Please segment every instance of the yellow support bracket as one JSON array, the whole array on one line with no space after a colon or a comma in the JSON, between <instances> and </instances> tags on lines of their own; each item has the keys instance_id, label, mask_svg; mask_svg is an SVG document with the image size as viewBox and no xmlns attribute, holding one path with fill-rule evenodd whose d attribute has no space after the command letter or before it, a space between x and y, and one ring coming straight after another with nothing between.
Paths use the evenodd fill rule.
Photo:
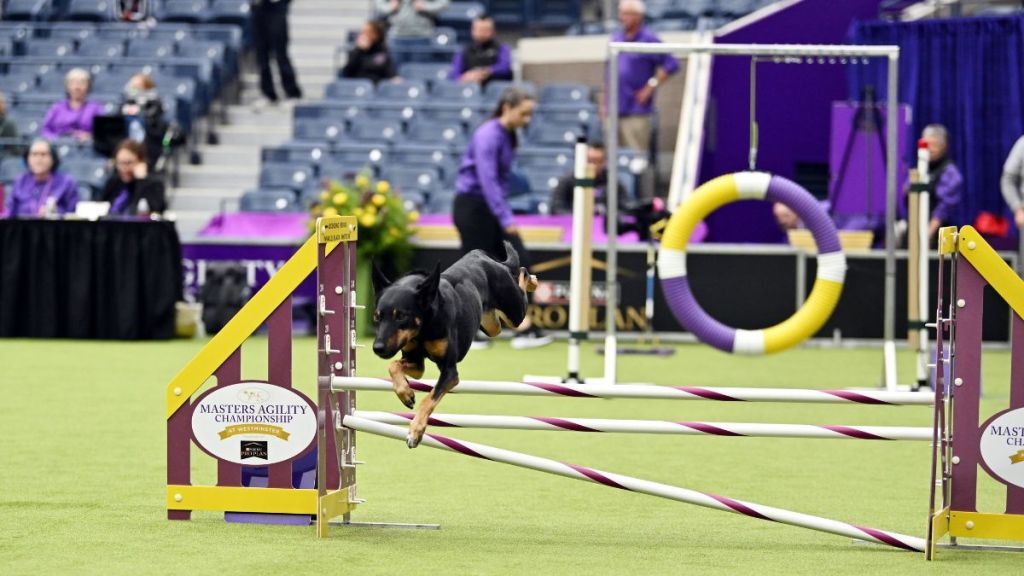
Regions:
<instances>
[{"instance_id":1,"label":"yellow support bracket","mask_svg":"<svg viewBox=\"0 0 1024 576\"><path fill-rule=\"evenodd\" d=\"M968 260L988 283L1000 296L1020 317L1024 318L1024 282L972 226L965 226L960 229L957 241L959 254Z\"/></svg>"},{"instance_id":2,"label":"yellow support bracket","mask_svg":"<svg viewBox=\"0 0 1024 576\"><path fill-rule=\"evenodd\" d=\"M969 512L954 511L949 511L949 535L956 537L1003 540L1024 541L1024 515Z\"/></svg>"},{"instance_id":3,"label":"yellow support bracket","mask_svg":"<svg viewBox=\"0 0 1024 576\"><path fill-rule=\"evenodd\" d=\"M956 240L957 236L957 229L953 226L939 228L938 234L938 250L941 255L950 255L955 253L957 248Z\"/></svg>"},{"instance_id":4,"label":"yellow support bracket","mask_svg":"<svg viewBox=\"0 0 1024 576\"><path fill-rule=\"evenodd\" d=\"M256 513L305 514L316 515L318 495L316 489L261 488L211 486L167 485L167 510L251 512Z\"/></svg>"}]
</instances>

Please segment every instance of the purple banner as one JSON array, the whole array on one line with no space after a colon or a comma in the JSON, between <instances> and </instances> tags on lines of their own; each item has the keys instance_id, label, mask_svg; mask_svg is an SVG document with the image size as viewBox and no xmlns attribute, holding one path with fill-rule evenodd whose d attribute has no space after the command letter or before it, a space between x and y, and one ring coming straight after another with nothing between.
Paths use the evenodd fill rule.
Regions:
<instances>
[{"instance_id":1,"label":"purple banner","mask_svg":"<svg viewBox=\"0 0 1024 576\"><path fill-rule=\"evenodd\" d=\"M207 243L199 242L182 244L184 280L184 294L187 299L197 301L206 278L206 272L210 263L238 263L245 269L247 281L253 294L267 282L296 251L301 244L301 240L296 240L295 244L259 244L247 243L252 241L240 240L236 243ZM296 297L313 299L315 295L315 274L311 274L295 293Z\"/></svg>"}]
</instances>

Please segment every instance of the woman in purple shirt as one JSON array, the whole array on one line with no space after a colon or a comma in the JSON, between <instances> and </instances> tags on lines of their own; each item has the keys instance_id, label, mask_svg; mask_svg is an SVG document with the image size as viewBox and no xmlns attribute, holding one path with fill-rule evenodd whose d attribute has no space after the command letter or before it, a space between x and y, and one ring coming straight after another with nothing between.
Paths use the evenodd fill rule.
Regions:
<instances>
[{"instance_id":1,"label":"woman in purple shirt","mask_svg":"<svg viewBox=\"0 0 1024 576\"><path fill-rule=\"evenodd\" d=\"M503 92L491 119L483 123L475 130L462 159L458 173L453 209L453 221L460 235L462 252L466 253L475 249L482 249L499 261L505 259L504 240L510 241L518 253L522 267L530 268L530 258L521 238L506 198L506 191L517 144L516 130L524 128L530 123L535 106L534 96L520 88L510 87ZM545 345L553 341L530 324L529 315L512 342L513 348L527 348Z\"/></svg>"},{"instance_id":2,"label":"woman in purple shirt","mask_svg":"<svg viewBox=\"0 0 1024 576\"><path fill-rule=\"evenodd\" d=\"M54 104L48 111L41 129L41 136L48 139L69 136L81 141L92 139L93 118L103 113L103 106L98 102L87 100L91 85L91 76L85 69L75 68L68 72L65 78L66 99Z\"/></svg>"},{"instance_id":3,"label":"woman in purple shirt","mask_svg":"<svg viewBox=\"0 0 1024 576\"><path fill-rule=\"evenodd\" d=\"M9 217L34 217L68 213L75 210L78 200L77 184L74 179L58 171L59 161L49 142L40 139L33 142L26 155L28 171L15 181L9 199Z\"/></svg>"}]
</instances>

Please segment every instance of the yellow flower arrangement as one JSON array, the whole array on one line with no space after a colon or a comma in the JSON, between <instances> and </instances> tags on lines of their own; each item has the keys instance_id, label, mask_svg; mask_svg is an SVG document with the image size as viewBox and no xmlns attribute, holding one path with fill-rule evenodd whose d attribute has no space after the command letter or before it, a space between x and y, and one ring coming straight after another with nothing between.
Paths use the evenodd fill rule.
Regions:
<instances>
[{"instance_id":1,"label":"yellow flower arrangement","mask_svg":"<svg viewBox=\"0 0 1024 576\"><path fill-rule=\"evenodd\" d=\"M361 262L368 262L371 258L389 262L392 269L403 270L411 259L412 249L410 239L415 231L412 223L419 219L417 211L408 211L404 208L402 198L392 190L390 183L385 180L376 180L365 172L348 181L333 180L324 183L325 189L319 196L320 202L312 208L311 230L318 216L351 215L356 216L359 226L358 252Z\"/></svg>"}]
</instances>

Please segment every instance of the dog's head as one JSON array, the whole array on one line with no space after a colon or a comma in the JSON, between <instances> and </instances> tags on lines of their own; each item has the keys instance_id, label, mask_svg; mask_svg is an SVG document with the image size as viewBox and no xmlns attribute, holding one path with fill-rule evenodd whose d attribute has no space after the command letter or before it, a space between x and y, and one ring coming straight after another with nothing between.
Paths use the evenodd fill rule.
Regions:
<instances>
[{"instance_id":1,"label":"dog's head","mask_svg":"<svg viewBox=\"0 0 1024 576\"><path fill-rule=\"evenodd\" d=\"M373 315L376 326L376 335L373 346L374 353L385 359L393 356L417 336L422 326L433 317L436 310L441 270L439 263L431 274L414 273L399 279L393 283L389 281L376 265L373 266L373 285L377 298L376 307Z\"/></svg>"}]
</instances>

